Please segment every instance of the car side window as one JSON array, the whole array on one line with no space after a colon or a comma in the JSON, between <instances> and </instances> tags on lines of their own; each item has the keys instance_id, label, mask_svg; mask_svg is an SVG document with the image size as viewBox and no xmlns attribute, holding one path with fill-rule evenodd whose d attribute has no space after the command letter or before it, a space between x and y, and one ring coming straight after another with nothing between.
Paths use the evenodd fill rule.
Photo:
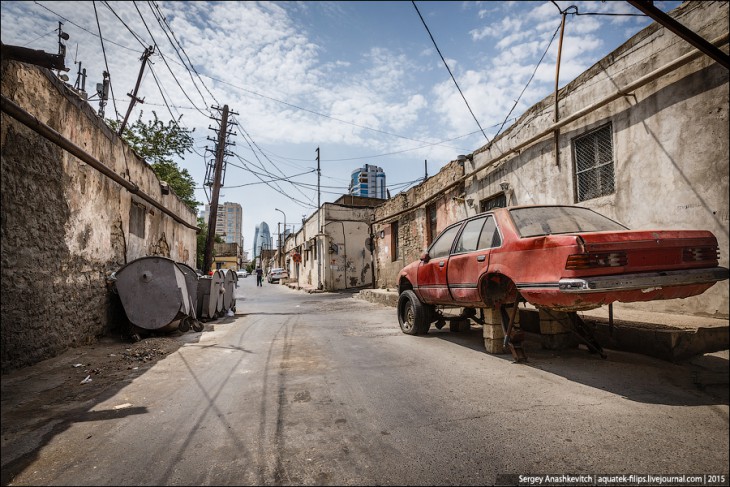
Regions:
<instances>
[{"instance_id":1,"label":"car side window","mask_svg":"<svg viewBox=\"0 0 730 487\"><path fill-rule=\"evenodd\" d=\"M477 250L477 245L479 241L480 232L485 221L485 218L479 218L467 222L458 240L453 253L458 253L469 252Z\"/></svg>"},{"instance_id":2,"label":"car side window","mask_svg":"<svg viewBox=\"0 0 730 487\"><path fill-rule=\"evenodd\" d=\"M495 220L493 216L488 216L481 233L478 247L479 249L499 247L501 244L501 238L496 226Z\"/></svg>"},{"instance_id":3,"label":"car side window","mask_svg":"<svg viewBox=\"0 0 730 487\"><path fill-rule=\"evenodd\" d=\"M446 229L437 239L432 245L429 250L429 254L430 258L435 258L444 257L449 255L454 238L460 227L460 225L456 225Z\"/></svg>"}]
</instances>

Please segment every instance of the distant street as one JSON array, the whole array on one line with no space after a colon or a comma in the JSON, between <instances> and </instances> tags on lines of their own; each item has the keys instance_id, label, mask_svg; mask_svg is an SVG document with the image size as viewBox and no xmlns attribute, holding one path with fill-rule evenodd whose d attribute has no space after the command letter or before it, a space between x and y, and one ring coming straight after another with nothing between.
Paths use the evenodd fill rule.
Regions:
<instances>
[{"instance_id":1,"label":"distant street","mask_svg":"<svg viewBox=\"0 0 730 487\"><path fill-rule=\"evenodd\" d=\"M609 351L607 361L581 350L547 352L528 342L528 364L513 364L510 355L491 356L484 353L480 327L460 334L433 328L427 336L406 336L399 331L394 309L353 298L352 294L310 294L267 283L258 288L254 276L239 281L237 316L212 322L214 327L153 366L149 371L90 409L98 413L49 436L34 462L14 479L12 485L105 485L452 484L492 485L501 474L728 474L728 385L700 390L695 383L705 367L727 366L727 353L698 359L695 364L677 365L633 354ZM132 407L115 411L123 403Z\"/></svg>"}]
</instances>

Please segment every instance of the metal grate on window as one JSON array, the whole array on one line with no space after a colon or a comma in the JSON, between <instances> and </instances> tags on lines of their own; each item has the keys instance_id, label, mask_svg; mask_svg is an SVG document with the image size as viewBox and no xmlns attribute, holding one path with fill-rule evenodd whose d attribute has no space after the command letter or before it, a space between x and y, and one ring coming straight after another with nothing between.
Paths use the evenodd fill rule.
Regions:
<instances>
[{"instance_id":1,"label":"metal grate on window","mask_svg":"<svg viewBox=\"0 0 730 487\"><path fill-rule=\"evenodd\" d=\"M480 201L480 212L485 212L490 210L494 208L501 208L506 207L506 196L504 192L500 194Z\"/></svg>"},{"instance_id":2,"label":"metal grate on window","mask_svg":"<svg viewBox=\"0 0 730 487\"><path fill-rule=\"evenodd\" d=\"M577 198L579 202L610 194L615 191L614 178L614 169L612 139L612 124L607 124L589 133L573 139L573 146L575 163Z\"/></svg>"}]
</instances>

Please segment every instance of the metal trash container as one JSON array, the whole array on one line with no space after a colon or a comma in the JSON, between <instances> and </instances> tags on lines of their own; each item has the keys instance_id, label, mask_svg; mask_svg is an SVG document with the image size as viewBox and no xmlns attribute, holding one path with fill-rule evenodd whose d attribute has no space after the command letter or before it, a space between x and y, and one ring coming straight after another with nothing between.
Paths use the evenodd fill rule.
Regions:
<instances>
[{"instance_id":1,"label":"metal trash container","mask_svg":"<svg viewBox=\"0 0 730 487\"><path fill-rule=\"evenodd\" d=\"M215 288L210 291L215 294L216 300L216 304L215 308L217 317L224 316L226 311L224 308L225 280L226 273L226 269L217 269L213 274L212 278L213 280L213 288Z\"/></svg>"},{"instance_id":2,"label":"metal trash container","mask_svg":"<svg viewBox=\"0 0 730 487\"><path fill-rule=\"evenodd\" d=\"M171 331L178 327L180 320L195 316L189 296L185 274L172 259L159 256L146 256L128 263L116 272L114 285L128 318L133 325L146 330L155 331Z\"/></svg>"},{"instance_id":3,"label":"metal trash container","mask_svg":"<svg viewBox=\"0 0 730 487\"><path fill-rule=\"evenodd\" d=\"M235 312L236 308L235 307L236 302L235 295L235 290L238 285L238 277L236 271L229 269L225 272L224 283L223 303L224 313L230 311Z\"/></svg>"},{"instance_id":4,"label":"metal trash container","mask_svg":"<svg viewBox=\"0 0 730 487\"><path fill-rule=\"evenodd\" d=\"M197 295L199 275L194 269L186 264L177 261L177 265L185 276L188 297L191 310L191 316L186 319L181 319L179 326L180 331L186 332L192 327L195 332L201 332L204 328L203 324L198 321L199 314L197 310L197 305L198 299Z\"/></svg>"},{"instance_id":5,"label":"metal trash container","mask_svg":"<svg viewBox=\"0 0 730 487\"><path fill-rule=\"evenodd\" d=\"M216 316L216 310L217 294L212 292L213 284L213 278L210 276L200 276L197 284L197 297L196 316L200 319L214 319Z\"/></svg>"}]
</instances>

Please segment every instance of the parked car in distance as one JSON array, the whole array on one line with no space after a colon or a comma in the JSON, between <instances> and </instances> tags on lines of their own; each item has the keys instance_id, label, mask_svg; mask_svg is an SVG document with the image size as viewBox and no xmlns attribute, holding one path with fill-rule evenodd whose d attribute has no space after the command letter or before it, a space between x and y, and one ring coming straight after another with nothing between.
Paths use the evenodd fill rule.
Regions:
<instances>
[{"instance_id":1,"label":"parked car in distance","mask_svg":"<svg viewBox=\"0 0 730 487\"><path fill-rule=\"evenodd\" d=\"M397 310L402 332L410 334L426 333L432 322L438 319L437 306L465 308L473 314L477 308L503 309L522 300L540 308L571 313L592 309L615 302L632 302L684 298L701 294L719 281L728 279L728 268L718 267L719 253L717 238L710 232L699 230L632 230L590 209L576 206L517 206L495 209L450 225L436 238L419 260L403 267L398 278L399 300Z\"/></svg>"},{"instance_id":2,"label":"parked car in distance","mask_svg":"<svg viewBox=\"0 0 730 487\"><path fill-rule=\"evenodd\" d=\"M244 278L248 277L249 274L247 270L243 269L241 269L237 271L237 276L240 278Z\"/></svg>"},{"instance_id":3,"label":"parked car in distance","mask_svg":"<svg viewBox=\"0 0 730 487\"><path fill-rule=\"evenodd\" d=\"M273 268L268 271L267 277L267 282L270 283L278 282L282 279L288 279L289 275L288 276L288 271L282 268Z\"/></svg>"}]
</instances>

